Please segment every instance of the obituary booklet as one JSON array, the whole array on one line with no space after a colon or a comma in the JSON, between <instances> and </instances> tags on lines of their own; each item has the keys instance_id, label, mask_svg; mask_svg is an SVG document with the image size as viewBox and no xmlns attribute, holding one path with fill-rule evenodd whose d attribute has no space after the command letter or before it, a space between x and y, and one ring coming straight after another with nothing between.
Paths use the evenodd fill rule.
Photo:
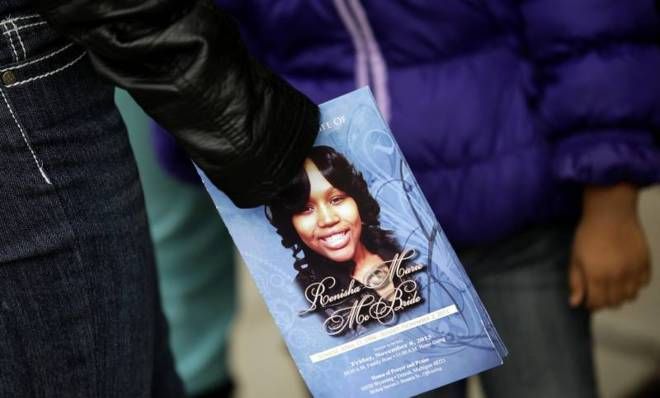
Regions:
<instances>
[{"instance_id":1,"label":"obituary booklet","mask_svg":"<svg viewBox=\"0 0 660 398\"><path fill-rule=\"evenodd\" d=\"M247 265L302 375L314 397L399 397L416 395L502 364L507 352L477 294L444 234L379 111L368 88L362 88L321 105L321 123L318 138L299 173L277 198L265 206L251 209L239 209L200 172L205 185Z\"/></svg>"}]
</instances>

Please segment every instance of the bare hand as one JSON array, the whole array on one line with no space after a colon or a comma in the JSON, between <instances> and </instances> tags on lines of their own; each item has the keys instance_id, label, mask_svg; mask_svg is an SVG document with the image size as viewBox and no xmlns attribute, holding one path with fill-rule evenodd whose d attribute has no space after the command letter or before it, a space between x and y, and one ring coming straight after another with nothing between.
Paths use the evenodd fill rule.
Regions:
<instances>
[{"instance_id":1,"label":"bare hand","mask_svg":"<svg viewBox=\"0 0 660 398\"><path fill-rule=\"evenodd\" d=\"M570 305L574 307L583 304L591 310L617 306L636 297L640 289L650 282L650 259L648 246L636 213L637 199L637 189L627 184L620 184L613 187L603 188L585 188L583 215L576 231L569 270L570 296Z\"/></svg>"}]
</instances>

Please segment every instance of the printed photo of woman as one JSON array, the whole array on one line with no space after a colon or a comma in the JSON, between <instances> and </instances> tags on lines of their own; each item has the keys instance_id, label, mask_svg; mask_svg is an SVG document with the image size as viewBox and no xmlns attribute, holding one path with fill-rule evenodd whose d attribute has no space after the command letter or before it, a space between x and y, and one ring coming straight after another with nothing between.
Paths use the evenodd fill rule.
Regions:
<instances>
[{"instance_id":1,"label":"printed photo of woman","mask_svg":"<svg viewBox=\"0 0 660 398\"><path fill-rule=\"evenodd\" d=\"M326 297L334 297L353 286L359 286L359 293L320 307L329 315L338 308L345 308L366 295L374 296L373 302L387 303L395 299L397 294L404 299L416 293L417 288L396 289L411 277L402 275L393 268L404 269L411 263L412 252L406 253L396 240L392 232L380 227L380 206L370 193L366 182L361 173L342 155L329 146L318 146L313 148L304 163L303 168L290 186L266 208L267 217L282 239L282 246L292 250L297 281L309 301L308 287L332 277L331 282L323 286Z\"/></svg>"}]
</instances>

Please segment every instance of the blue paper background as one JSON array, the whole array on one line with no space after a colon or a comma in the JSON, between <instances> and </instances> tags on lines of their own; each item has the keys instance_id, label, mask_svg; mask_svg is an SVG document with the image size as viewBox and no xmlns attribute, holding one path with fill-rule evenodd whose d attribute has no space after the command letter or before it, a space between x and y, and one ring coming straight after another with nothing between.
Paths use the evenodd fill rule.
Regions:
<instances>
[{"instance_id":1,"label":"blue paper background","mask_svg":"<svg viewBox=\"0 0 660 398\"><path fill-rule=\"evenodd\" d=\"M296 283L291 251L280 244L280 238L265 217L264 208L238 209L202 175L203 180L237 245L306 382L315 397L360 397L364 396L395 397L414 395L500 364L506 350L499 339L470 282L456 258L392 136L378 111L368 88L363 88L321 105L322 122L330 126L319 134L316 144L332 146L346 157L364 175L372 194L381 205L381 226L394 232L402 246L415 249L420 255L414 262L428 265L424 271L414 274L424 302L399 314L398 324L455 303L458 313L315 364L310 361L310 355L385 328L373 322L353 333L340 337L328 336L323 329L321 317L313 315L301 317L297 314L309 306ZM445 337L446 342L396 359L368 370L345 376L344 372L352 360L372 354L374 349L401 338L413 340L428 334ZM370 376L422 358L445 358L447 362L441 371L372 395L358 388L372 381Z\"/></svg>"}]
</instances>

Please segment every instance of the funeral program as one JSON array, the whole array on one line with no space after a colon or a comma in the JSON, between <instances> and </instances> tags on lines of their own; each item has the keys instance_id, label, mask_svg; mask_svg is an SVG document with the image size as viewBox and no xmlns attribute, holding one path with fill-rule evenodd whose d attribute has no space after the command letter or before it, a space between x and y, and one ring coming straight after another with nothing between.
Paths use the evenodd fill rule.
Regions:
<instances>
[{"instance_id":1,"label":"funeral program","mask_svg":"<svg viewBox=\"0 0 660 398\"><path fill-rule=\"evenodd\" d=\"M270 203L254 209L239 209L200 172L205 185L230 232L311 393L317 397L399 397L416 395L502 364L506 350L475 290L444 234L379 111L368 88L363 88L320 105L321 121L318 138L297 175Z\"/></svg>"}]
</instances>

